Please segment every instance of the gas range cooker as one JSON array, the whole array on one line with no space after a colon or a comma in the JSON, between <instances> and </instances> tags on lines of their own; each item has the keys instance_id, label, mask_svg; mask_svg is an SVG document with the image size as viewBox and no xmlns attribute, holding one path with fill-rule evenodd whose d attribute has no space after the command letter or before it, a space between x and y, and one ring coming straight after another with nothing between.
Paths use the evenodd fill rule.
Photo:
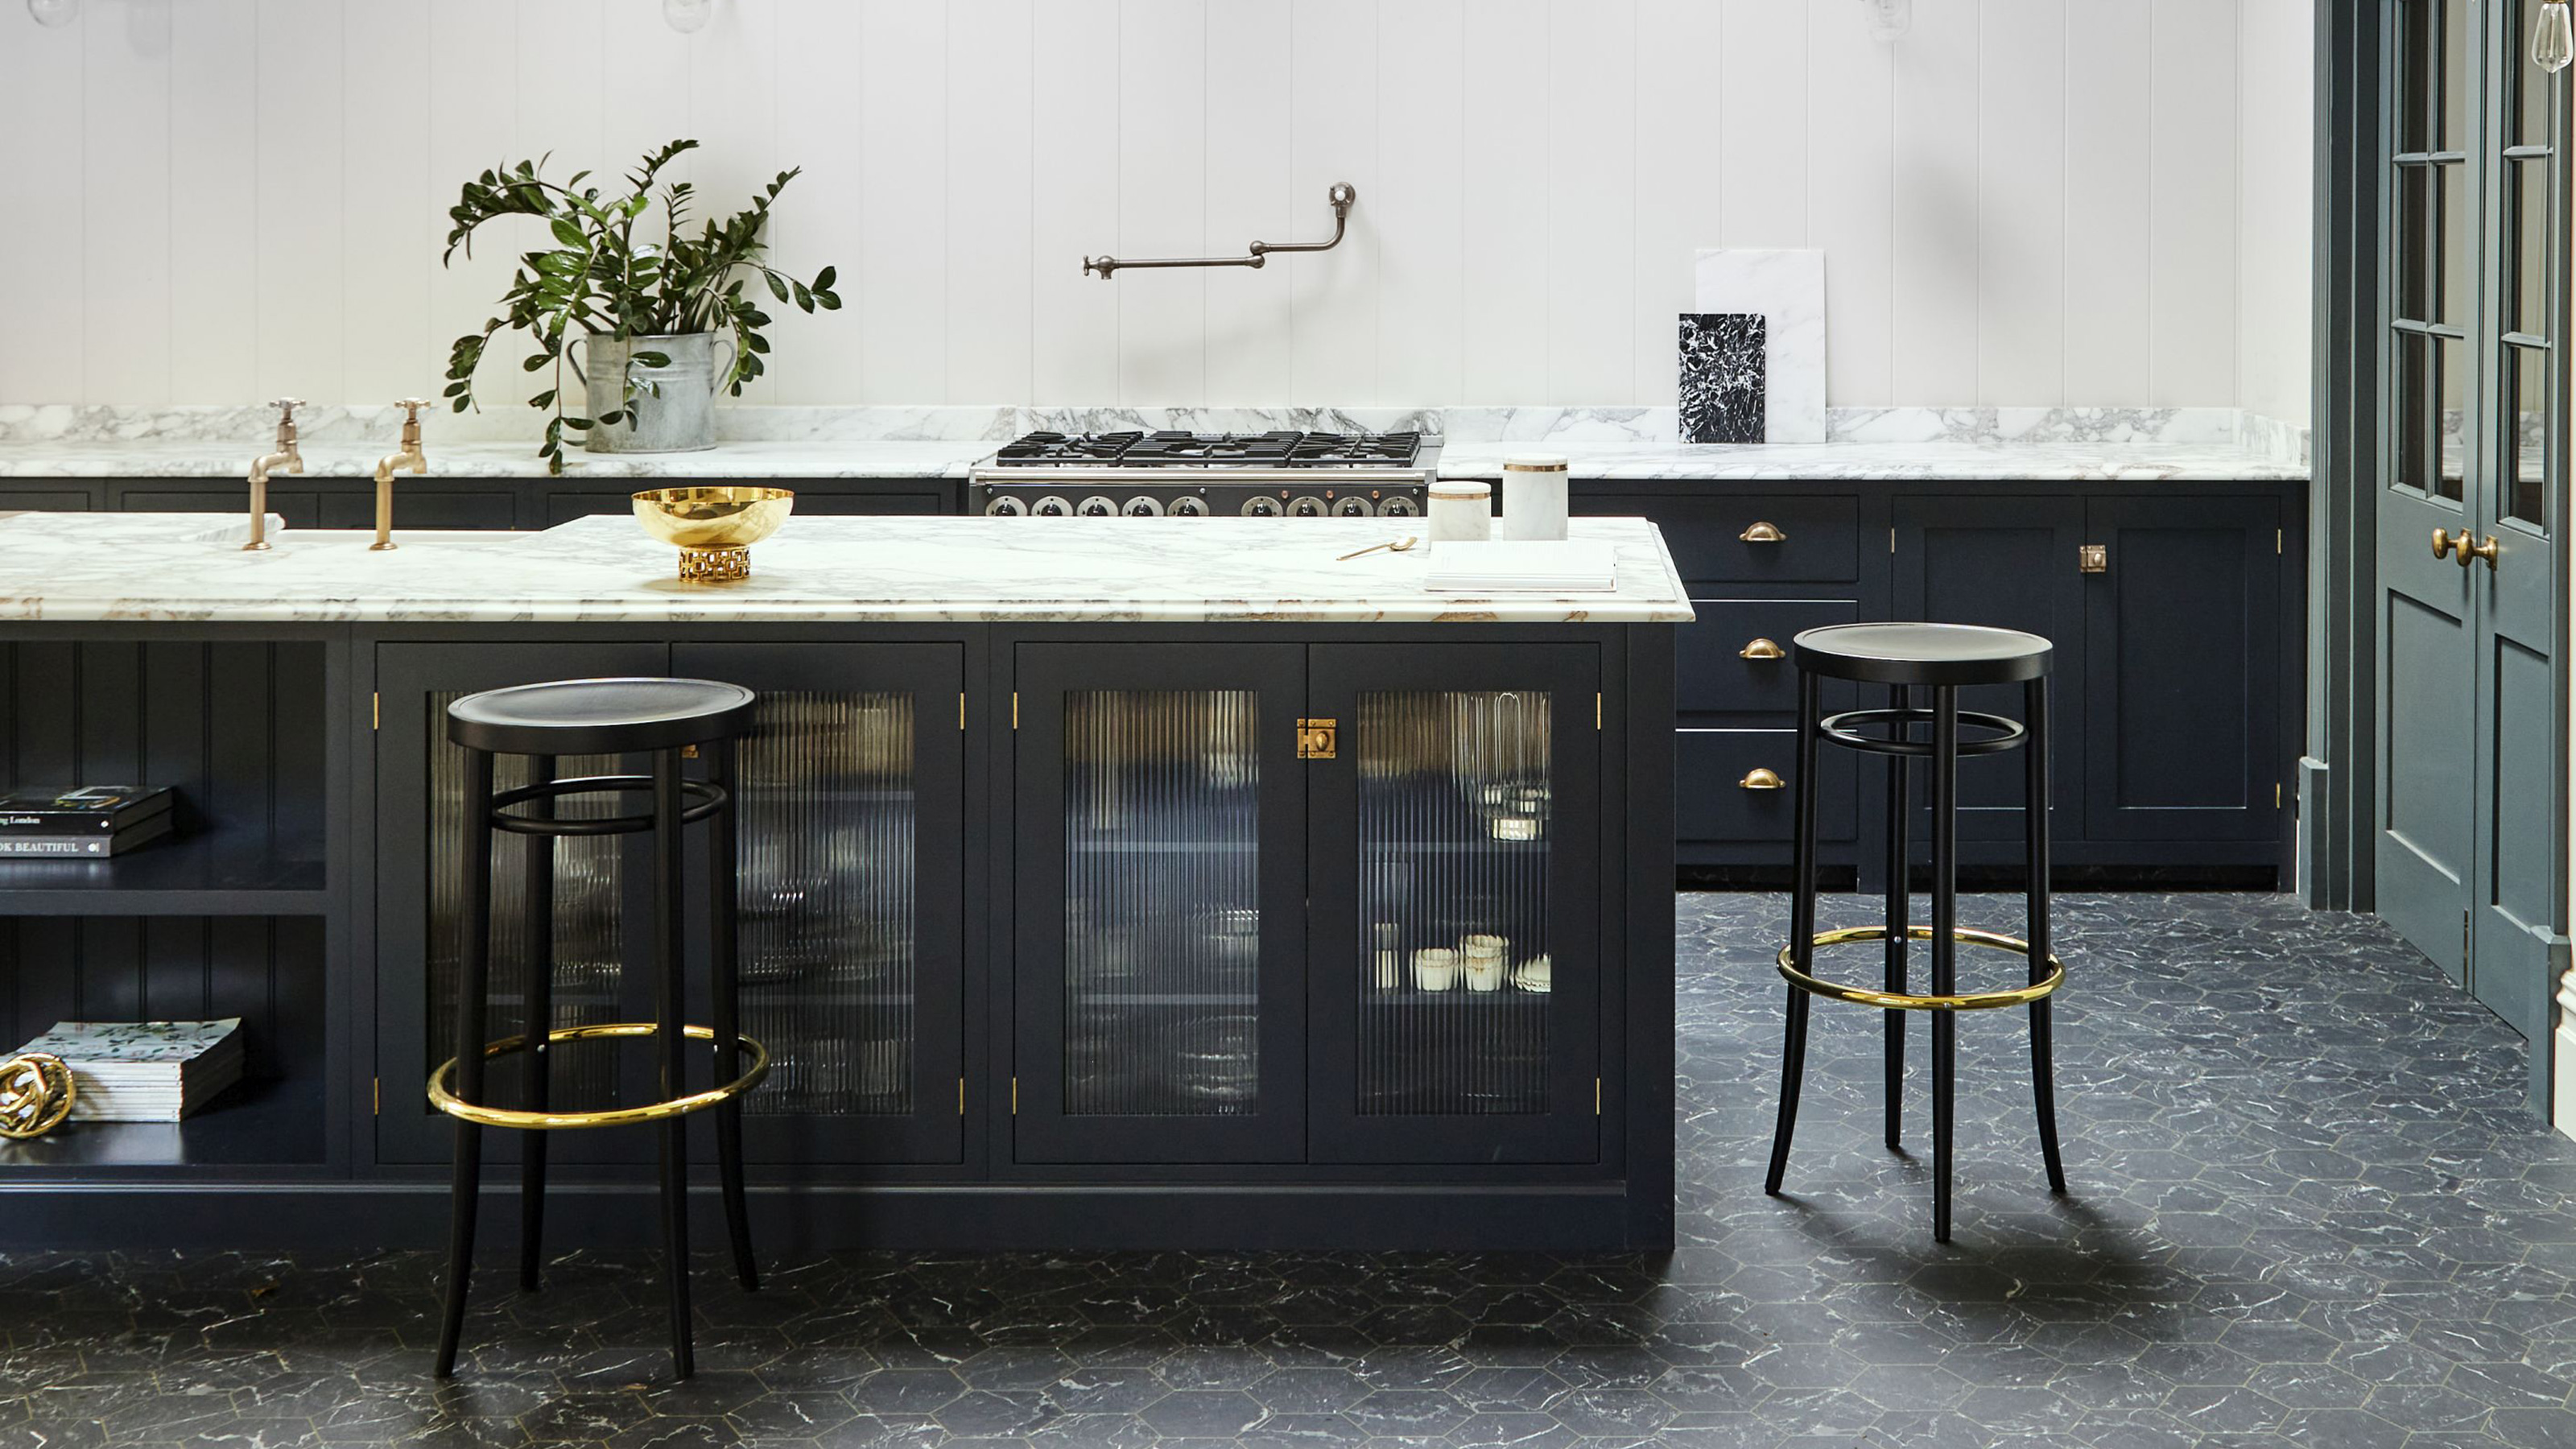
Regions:
<instances>
[{"instance_id":1,"label":"gas range cooker","mask_svg":"<svg viewBox=\"0 0 2576 1449\"><path fill-rule=\"evenodd\" d=\"M968 507L989 516L1061 517L1176 516L1326 517L1417 516L1435 472L1440 440L1415 433L1329 433L1282 430L1252 435L1139 431L1078 434L1034 432L1017 439L970 473Z\"/></svg>"}]
</instances>

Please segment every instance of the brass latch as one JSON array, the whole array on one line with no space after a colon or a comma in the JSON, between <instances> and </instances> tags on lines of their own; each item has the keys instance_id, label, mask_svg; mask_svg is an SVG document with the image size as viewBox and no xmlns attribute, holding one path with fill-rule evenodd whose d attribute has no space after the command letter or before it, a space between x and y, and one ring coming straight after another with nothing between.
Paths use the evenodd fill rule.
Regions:
<instances>
[{"instance_id":1,"label":"brass latch","mask_svg":"<svg viewBox=\"0 0 2576 1449\"><path fill-rule=\"evenodd\" d=\"M1301 718L1296 721L1297 756L1301 759L1331 759L1336 757L1338 737L1338 720L1330 718Z\"/></svg>"},{"instance_id":2,"label":"brass latch","mask_svg":"<svg viewBox=\"0 0 2576 1449\"><path fill-rule=\"evenodd\" d=\"M2079 572L2085 574L2102 574L2108 571L2108 556L2107 545L2097 544L2079 545Z\"/></svg>"}]
</instances>

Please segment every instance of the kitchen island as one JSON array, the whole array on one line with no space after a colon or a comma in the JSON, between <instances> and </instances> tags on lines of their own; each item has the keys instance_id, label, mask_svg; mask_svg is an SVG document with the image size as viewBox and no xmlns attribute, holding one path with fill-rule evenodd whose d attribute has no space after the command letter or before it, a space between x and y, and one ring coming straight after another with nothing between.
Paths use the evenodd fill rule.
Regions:
<instances>
[{"instance_id":1,"label":"kitchen island","mask_svg":"<svg viewBox=\"0 0 2576 1449\"><path fill-rule=\"evenodd\" d=\"M287 529L269 553L243 554L205 516L19 514L0 518L8 760L19 783L137 778L181 790L181 834L111 862L0 865L11 1043L65 1018L244 1017L252 1079L185 1124L83 1124L0 1150L0 1246L427 1243L441 1224L448 1134L422 1098L456 968L462 768L438 721L457 694L548 678L670 673L739 681L764 697L743 761L744 1019L779 1065L748 1103L755 1214L767 1245L1653 1248L1672 1242L1672 654L1687 595L1654 527L1636 519L1579 519L1618 559L1612 592L1475 598L1426 591L1422 553L1337 557L1396 535L1388 521L798 519L754 551L747 581L682 584L671 551L614 517L528 534L416 534L377 554L360 534ZM615 838L558 844L557 1022L634 1019L633 871ZM648 1136L607 1131L556 1142L567 1241L637 1242L650 1235ZM508 926L495 954L495 1029L519 1029ZM589 1102L632 1088L605 1057L571 1088Z\"/></svg>"}]
</instances>

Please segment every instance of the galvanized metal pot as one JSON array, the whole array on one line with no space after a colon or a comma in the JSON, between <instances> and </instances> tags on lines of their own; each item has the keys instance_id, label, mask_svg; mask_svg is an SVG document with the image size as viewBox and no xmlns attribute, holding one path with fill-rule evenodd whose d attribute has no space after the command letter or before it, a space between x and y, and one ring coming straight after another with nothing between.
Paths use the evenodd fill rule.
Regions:
<instances>
[{"instance_id":1,"label":"galvanized metal pot","mask_svg":"<svg viewBox=\"0 0 2576 1449\"><path fill-rule=\"evenodd\" d=\"M715 444L714 398L732 371L735 349L729 336L711 333L621 337L593 334L566 345L565 354L587 389L588 415L594 418L623 409L628 415L618 423L586 430L584 444L588 451L608 453L656 453L710 450ZM637 353L659 353L668 361L653 367L633 360ZM637 389L631 405L625 400L624 383L630 378ZM572 355L576 345L587 349L587 369Z\"/></svg>"}]
</instances>

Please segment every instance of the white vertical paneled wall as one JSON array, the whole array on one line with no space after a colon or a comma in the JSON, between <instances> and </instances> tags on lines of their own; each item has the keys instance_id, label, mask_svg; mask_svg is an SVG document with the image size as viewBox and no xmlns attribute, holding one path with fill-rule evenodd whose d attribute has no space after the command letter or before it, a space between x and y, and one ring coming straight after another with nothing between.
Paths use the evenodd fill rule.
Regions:
<instances>
[{"instance_id":1,"label":"white vertical paneled wall","mask_svg":"<svg viewBox=\"0 0 2576 1449\"><path fill-rule=\"evenodd\" d=\"M437 260L457 183L481 168L551 151L553 172L623 173L642 149L685 134L706 144L680 167L707 213L798 164L772 232L783 265L840 269L843 313L780 316L772 374L746 397L785 404L1670 404L1674 314L1691 306L1690 253L1701 246L1817 246L1828 251L1830 396L1836 404L2229 404L2298 394L2305 342L2256 332L2290 326L2301 258L2255 230L2305 178L2298 151L2267 134L2302 119L2292 98L2250 83L2248 51L2296 59L2295 0L1917 0L1911 35L1873 42L1854 0L721 0L702 33L671 32L650 0L91 0L74 26L42 30L17 3L0 4L0 316L0 402L224 403L278 395L364 403L437 390L449 340L491 314L523 238L495 235L471 262ZM1361 191L1343 248L1252 269L1083 276L1084 254L1191 255L1322 233L1328 184ZM480 380L495 398L534 390L505 345Z\"/></svg>"}]
</instances>

